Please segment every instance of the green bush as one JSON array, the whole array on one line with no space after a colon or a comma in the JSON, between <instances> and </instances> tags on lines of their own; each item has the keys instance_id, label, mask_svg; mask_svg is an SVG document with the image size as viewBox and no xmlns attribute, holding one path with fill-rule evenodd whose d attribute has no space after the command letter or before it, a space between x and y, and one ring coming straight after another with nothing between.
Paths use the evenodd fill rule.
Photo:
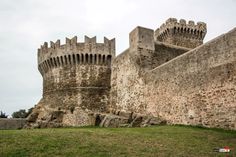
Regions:
<instances>
[{"instance_id":1,"label":"green bush","mask_svg":"<svg viewBox=\"0 0 236 157\"><path fill-rule=\"evenodd\" d=\"M7 118L9 116L5 114L7 113L5 113L1 111L0 112L0 118Z\"/></svg>"},{"instance_id":2,"label":"green bush","mask_svg":"<svg viewBox=\"0 0 236 157\"><path fill-rule=\"evenodd\" d=\"M27 118L30 113L32 112L33 108L30 108L30 110L29 108L27 112L25 109L20 109L20 110L13 113L12 116L14 118Z\"/></svg>"}]
</instances>

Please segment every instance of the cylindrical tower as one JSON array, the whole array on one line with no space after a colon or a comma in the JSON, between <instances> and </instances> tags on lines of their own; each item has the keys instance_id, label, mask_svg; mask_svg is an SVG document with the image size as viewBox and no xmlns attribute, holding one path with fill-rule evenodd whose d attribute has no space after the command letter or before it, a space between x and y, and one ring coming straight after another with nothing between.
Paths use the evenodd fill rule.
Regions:
<instances>
[{"instance_id":1,"label":"cylindrical tower","mask_svg":"<svg viewBox=\"0 0 236 157\"><path fill-rule=\"evenodd\" d=\"M197 22L197 24L194 23L194 21L189 21L188 23L183 19L178 20L174 18L169 18L165 23L160 26L155 32L155 40L157 41L164 42L170 44L188 48L194 48L198 46L203 44L203 40L207 32L207 27L206 23L202 22Z\"/></svg>"},{"instance_id":2,"label":"cylindrical tower","mask_svg":"<svg viewBox=\"0 0 236 157\"><path fill-rule=\"evenodd\" d=\"M102 112L106 112L109 101L110 80L111 74L111 63L112 59L115 55L115 39L109 40L104 36L104 43L96 43L96 37L90 38L85 35L85 42L83 43L77 42L77 36L70 39L66 38L66 42L64 45L60 45L60 40L55 42L50 42L50 48L46 42L38 50L38 68L43 78L43 97L35 109L34 113L36 117L36 123L42 123L46 126L54 124L66 126L72 126L91 125L94 121L90 118L91 113Z\"/></svg>"}]
</instances>

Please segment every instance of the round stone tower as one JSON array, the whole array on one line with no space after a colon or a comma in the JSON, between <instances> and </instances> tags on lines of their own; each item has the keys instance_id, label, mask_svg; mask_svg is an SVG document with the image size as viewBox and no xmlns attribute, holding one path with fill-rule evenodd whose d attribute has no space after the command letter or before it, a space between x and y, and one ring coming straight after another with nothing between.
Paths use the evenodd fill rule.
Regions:
<instances>
[{"instance_id":1,"label":"round stone tower","mask_svg":"<svg viewBox=\"0 0 236 157\"><path fill-rule=\"evenodd\" d=\"M90 125L94 124L93 114L97 112L105 112L108 110L111 70L111 66L112 58L115 57L115 39L109 40L104 36L104 43L96 43L96 37L90 38L85 35L85 42L77 42L77 38L76 36L71 39L66 38L66 43L62 46L59 39L55 43L50 41L50 48L46 42L38 50L38 68L43 78L43 96L29 117L31 124L41 127L54 127L58 125L61 126L75 126Z\"/></svg>"},{"instance_id":2,"label":"round stone tower","mask_svg":"<svg viewBox=\"0 0 236 157\"><path fill-rule=\"evenodd\" d=\"M203 40L207 32L207 27L206 23L202 22L197 22L197 24L194 23L194 21L189 21L187 24L186 21L184 19L180 19L179 21L175 18L169 18L165 23L160 26L155 32L155 40L157 41L164 42L170 44L188 48L194 48L198 46L203 44Z\"/></svg>"}]
</instances>

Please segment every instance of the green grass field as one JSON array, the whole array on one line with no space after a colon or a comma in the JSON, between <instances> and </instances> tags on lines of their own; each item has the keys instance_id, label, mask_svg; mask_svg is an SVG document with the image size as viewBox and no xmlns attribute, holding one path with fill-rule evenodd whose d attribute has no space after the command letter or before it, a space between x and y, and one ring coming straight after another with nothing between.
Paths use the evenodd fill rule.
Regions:
<instances>
[{"instance_id":1,"label":"green grass field","mask_svg":"<svg viewBox=\"0 0 236 157\"><path fill-rule=\"evenodd\" d=\"M235 156L236 142L236 131L228 131L216 129L208 129L195 127L179 126L155 126L157 127L139 128L96 128L92 127L76 128L39 129L25 130L1 130L0 139L0 157L10 156L14 157L37 156L47 157L56 156L66 156L71 157L75 156L82 157L127 157L139 156L143 157L172 156L185 156L189 157L194 156L198 157L211 156ZM214 148L228 146L233 150L229 153L218 153L213 151Z\"/></svg>"}]
</instances>

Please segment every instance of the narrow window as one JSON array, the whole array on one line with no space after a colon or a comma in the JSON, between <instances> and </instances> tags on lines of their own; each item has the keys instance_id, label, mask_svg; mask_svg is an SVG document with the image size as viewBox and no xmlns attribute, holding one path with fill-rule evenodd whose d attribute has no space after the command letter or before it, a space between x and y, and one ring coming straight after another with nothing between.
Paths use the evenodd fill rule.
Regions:
<instances>
[{"instance_id":1,"label":"narrow window","mask_svg":"<svg viewBox=\"0 0 236 157\"><path fill-rule=\"evenodd\" d=\"M67 65L68 61L67 63L67 58L65 54L64 58L65 62L65 65Z\"/></svg>"},{"instance_id":2,"label":"narrow window","mask_svg":"<svg viewBox=\"0 0 236 157\"><path fill-rule=\"evenodd\" d=\"M101 64L101 55L99 53L98 58L98 64Z\"/></svg>"},{"instance_id":3,"label":"narrow window","mask_svg":"<svg viewBox=\"0 0 236 157\"><path fill-rule=\"evenodd\" d=\"M90 54L90 64L93 64L93 56L94 55Z\"/></svg>"},{"instance_id":4,"label":"narrow window","mask_svg":"<svg viewBox=\"0 0 236 157\"><path fill-rule=\"evenodd\" d=\"M79 65L80 61L80 57L79 54L76 54L77 58L77 62Z\"/></svg>"},{"instance_id":5,"label":"narrow window","mask_svg":"<svg viewBox=\"0 0 236 157\"><path fill-rule=\"evenodd\" d=\"M94 59L94 64L97 64L97 54L95 54Z\"/></svg>"},{"instance_id":6,"label":"narrow window","mask_svg":"<svg viewBox=\"0 0 236 157\"><path fill-rule=\"evenodd\" d=\"M200 32L200 38L204 37L203 36L203 32L201 30Z\"/></svg>"},{"instance_id":7,"label":"narrow window","mask_svg":"<svg viewBox=\"0 0 236 157\"><path fill-rule=\"evenodd\" d=\"M187 32L188 33L190 33L190 29L188 27Z\"/></svg>"},{"instance_id":8,"label":"narrow window","mask_svg":"<svg viewBox=\"0 0 236 157\"><path fill-rule=\"evenodd\" d=\"M59 67L60 65L60 61L58 56L57 58L57 63Z\"/></svg>"},{"instance_id":9,"label":"narrow window","mask_svg":"<svg viewBox=\"0 0 236 157\"><path fill-rule=\"evenodd\" d=\"M63 57L61 56L60 56L61 62L62 67L64 63L63 61Z\"/></svg>"},{"instance_id":10,"label":"narrow window","mask_svg":"<svg viewBox=\"0 0 236 157\"><path fill-rule=\"evenodd\" d=\"M50 59L50 63L52 68L54 67L53 61L51 57Z\"/></svg>"},{"instance_id":11,"label":"narrow window","mask_svg":"<svg viewBox=\"0 0 236 157\"><path fill-rule=\"evenodd\" d=\"M51 68L50 61L48 59L47 62L49 69Z\"/></svg>"},{"instance_id":12,"label":"narrow window","mask_svg":"<svg viewBox=\"0 0 236 157\"><path fill-rule=\"evenodd\" d=\"M193 30L191 28L191 34L193 34Z\"/></svg>"},{"instance_id":13,"label":"narrow window","mask_svg":"<svg viewBox=\"0 0 236 157\"><path fill-rule=\"evenodd\" d=\"M103 55L102 64L105 64L105 55Z\"/></svg>"},{"instance_id":14,"label":"narrow window","mask_svg":"<svg viewBox=\"0 0 236 157\"><path fill-rule=\"evenodd\" d=\"M57 67L56 58L53 58L53 60L55 67Z\"/></svg>"},{"instance_id":15,"label":"narrow window","mask_svg":"<svg viewBox=\"0 0 236 157\"><path fill-rule=\"evenodd\" d=\"M85 54L85 64L88 63L88 54Z\"/></svg>"},{"instance_id":16,"label":"narrow window","mask_svg":"<svg viewBox=\"0 0 236 157\"><path fill-rule=\"evenodd\" d=\"M73 56L73 63L76 64L76 59L74 53Z\"/></svg>"},{"instance_id":17,"label":"narrow window","mask_svg":"<svg viewBox=\"0 0 236 157\"><path fill-rule=\"evenodd\" d=\"M71 63L71 55L68 55L69 63L70 65Z\"/></svg>"},{"instance_id":18,"label":"narrow window","mask_svg":"<svg viewBox=\"0 0 236 157\"><path fill-rule=\"evenodd\" d=\"M81 62L83 65L84 61L84 56L85 55L81 54Z\"/></svg>"}]
</instances>

